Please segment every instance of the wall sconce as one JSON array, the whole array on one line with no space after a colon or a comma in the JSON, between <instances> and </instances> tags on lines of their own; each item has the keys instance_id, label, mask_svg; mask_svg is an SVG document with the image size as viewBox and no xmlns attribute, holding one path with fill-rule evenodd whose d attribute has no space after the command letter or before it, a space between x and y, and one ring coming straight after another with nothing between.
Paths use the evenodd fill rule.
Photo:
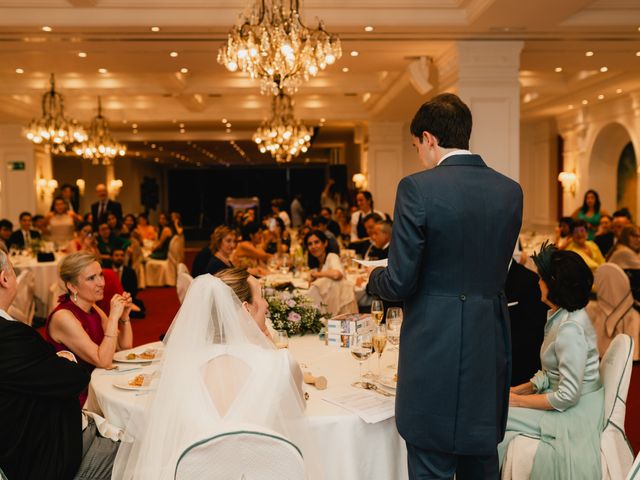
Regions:
<instances>
[{"instance_id":1,"label":"wall sconce","mask_svg":"<svg viewBox=\"0 0 640 480\"><path fill-rule=\"evenodd\" d=\"M360 173L357 173L353 175L352 180L358 190L362 190L366 188L367 186L367 180L364 174Z\"/></svg>"},{"instance_id":2,"label":"wall sconce","mask_svg":"<svg viewBox=\"0 0 640 480\"><path fill-rule=\"evenodd\" d=\"M80 196L83 196L85 191L86 183L84 179L80 178L76 180L76 185L78 188L78 189Z\"/></svg>"},{"instance_id":3,"label":"wall sconce","mask_svg":"<svg viewBox=\"0 0 640 480\"><path fill-rule=\"evenodd\" d=\"M44 201L45 197L52 196L55 191L58 187L58 182L54 179L48 179L41 177L37 180L36 185L37 191L41 199Z\"/></svg>"},{"instance_id":4,"label":"wall sconce","mask_svg":"<svg viewBox=\"0 0 640 480\"><path fill-rule=\"evenodd\" d=\"M574 197L576 192L577 182L577 176L575 172L570 172L562 171L558 176L558 181L560 181L562 185L563 191L566 193L571 193Z\"/></svg>"},{"instance_id":5,"label":"wall sconce","mask_svg":"<svg viewBox=\"0 0 640 480\"><path fill-rule=\"evenodd\" d=\"M120 179L113 179L109 182L108 189L109 195L113 198L117 197L119 195L120 191L123 186L123 181Z\"/></svg>"}]
</instances>

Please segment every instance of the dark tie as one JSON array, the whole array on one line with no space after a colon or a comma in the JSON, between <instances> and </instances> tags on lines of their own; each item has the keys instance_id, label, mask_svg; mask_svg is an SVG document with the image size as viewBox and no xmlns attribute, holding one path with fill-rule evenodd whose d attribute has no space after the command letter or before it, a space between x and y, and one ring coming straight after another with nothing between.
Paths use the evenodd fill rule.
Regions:
<instances>
[{"instance_id":1,"label":"dark tie","mask_svg":"<svg viewBox=\"0 0 640 480\"><path fill-rule=\"evenodd\" d=\"M105 202L103 201L101 201L99 206L98 217L99 219L103 216L105 208Z\"/></svg>"}]
</instances>

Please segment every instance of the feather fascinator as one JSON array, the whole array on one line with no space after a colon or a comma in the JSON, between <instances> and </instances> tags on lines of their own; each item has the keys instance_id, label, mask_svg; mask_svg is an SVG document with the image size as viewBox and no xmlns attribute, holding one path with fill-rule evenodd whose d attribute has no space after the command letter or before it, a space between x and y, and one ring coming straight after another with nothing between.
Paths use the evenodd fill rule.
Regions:
<instances>
[{"instance_id":1,"label":"feather fascinator","mask_svg":"<svg viewBox=\"0 0 640 480\"><path fill-rule=\"evenodd\" d=\"M539 251L533 254L532 258L538 270L540 277L546 282L553 279L552 257L557 250L556 246L548 241L545 241L541 246Z\"/></svg>"}]
</instances>

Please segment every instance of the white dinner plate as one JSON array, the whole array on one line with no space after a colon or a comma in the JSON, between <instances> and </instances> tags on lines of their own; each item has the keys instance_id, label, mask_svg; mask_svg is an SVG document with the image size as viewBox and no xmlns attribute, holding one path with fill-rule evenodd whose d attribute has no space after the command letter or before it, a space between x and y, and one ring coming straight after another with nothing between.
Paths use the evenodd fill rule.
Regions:
<instances>
[{"instance_id":1,"label":"white dinner plate","mask_svg":"<svg viewBox=\"0 0 640 480\"><path fill-rule=\"evenodd\" d=\"M162 348L146 348L130 351L121 351L114 354L113 360L117 362L126 363L148 363L159 360L162 356ZM137 356L133 359L129 359L126 357L132 353L139 355L148 350L155 350L156 352L155 358L149 359L140 358Z\"/></svg>"},{"instance_id":2,"label":"white dinner plate","mask_svg":"<svg viewBox=\"0 0 640 480\"><path fill-rule=\"evenodd\" d=\"M134 375L126 379L119 380L113 383L114 387L124 390L145 391L151 390L155 388L151 383L152 379L151 380L151 375L147 375L148 379L149 385L138 386L130 385L129 382L133 380L138 375Z\"/></svg>"}]
</instances>

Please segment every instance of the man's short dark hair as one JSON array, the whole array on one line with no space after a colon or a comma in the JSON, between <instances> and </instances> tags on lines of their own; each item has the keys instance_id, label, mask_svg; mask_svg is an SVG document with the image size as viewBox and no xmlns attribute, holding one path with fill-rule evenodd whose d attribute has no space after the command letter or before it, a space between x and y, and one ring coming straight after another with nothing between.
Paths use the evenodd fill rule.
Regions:
<instances>
[{"instance_id":1,"label":"man's short dark hair","mask_svg":"<svg viewBox=\"0 0 640 480\"><path fill-rule=\"evenodd\" d=\"M451 148L468 149L472 128L472 116L469 108L458 96L450 93L445 93L435 97L422 105L416 113L410 125L410 131L413 136L418 138L422 144L424 131L428 132L437 138L439 147L444 148Z\"/></svg>"},{"instance_id":2,"label":"man's short dark hair","mask_svg":"<svg viewBox=\"0 0 640 480\"><path fill-rule=\"evenodd\" d=\"M630 221L632 220L632 216L628 208L624 207L613 213L613 217L626 217Z\"/></svg>"},{"instance_id":3,"label":"man's short dark hair","mask_svg":"<svg viewBox=\"0 0 640 480\"><path fill-rule=\"evenodd\" d=\"M44 216L39 214L37 214L32 217L32 221L35 223L40 220L44 218Z\"/></svg>"},{"instance_id":4,"label":"man's short dark hair","mask_svg":"<svg viewBox=\"0 0 640 480\"><path fill-rule=\"evenodd\" d=\"M13 230L13 226L12 222L7 219L3 219L1 220L0 221L0 229L5 228L11 230Z\"/></svg>"},{"instance_id":5,"label":"man's short dark hair","mask_svg":"<svg viewBox=\"0 0 640 480\"><path fill-rule=\"evenodd\" d=\"M573 235L574 230L577 228L582 228L587 229L587 222L581 219L577 219L579 220L574 220L570 226L570 231Z\"/></svg>"},{"instance_id":6,"label":"man's short dark hair","mask_svg":"<svg viewBox=\"0 0 640 480\"><path fill-rule=\"evenodd\" d=\"M331 208L327 207L322 207L321 210L321 212L325 210L329 213L330 216L332 214L332 212Z\"/></svg>"},{"instance_id":7,"label":"man's short dark hair","mask_svg":"<svg viewBox=\"0 0 640 480\"><path fill-rule=\"evenodd\" d=\"M314 227L321 224L326 226L327 224L328 226L328 219L320 215L314 215L311 219L311 223Z\"/></svg>"},{"instance_id":8,"label":"man's short dark hair","mask_svg":"<svg viewBox=\"0 0 640 480\"><path fill-rule=\"evenodd\" d=\"M117 252L119 251L124 253L125 252L124 248L120 247L116 247L111 250L111 256L112 256Z\"/></svg>"},{"instance_id":9,"label":"man's short dark hair","mask_svg":"<svg viewBox=\"0 0 640 480\"><path fill-rule=\"evenodd\" d=\"M374 220L375 223L377 223L383 220L384 220L380 215L374 212L367 215L363 218L363 224L369 221L370 220Z\"/></svg>"},{"instance_id":10,"label":"man's short dark hair","mask_svg":"<svg viewBox=\"0 0 640 480\"><path fill-rule=\"evenodd\" d=\"M28 216L32 218L33 218L30 212L25 211L21 213L20 212L19 218L20 222L24 217Z\"/></svg>"}]
</instances>

